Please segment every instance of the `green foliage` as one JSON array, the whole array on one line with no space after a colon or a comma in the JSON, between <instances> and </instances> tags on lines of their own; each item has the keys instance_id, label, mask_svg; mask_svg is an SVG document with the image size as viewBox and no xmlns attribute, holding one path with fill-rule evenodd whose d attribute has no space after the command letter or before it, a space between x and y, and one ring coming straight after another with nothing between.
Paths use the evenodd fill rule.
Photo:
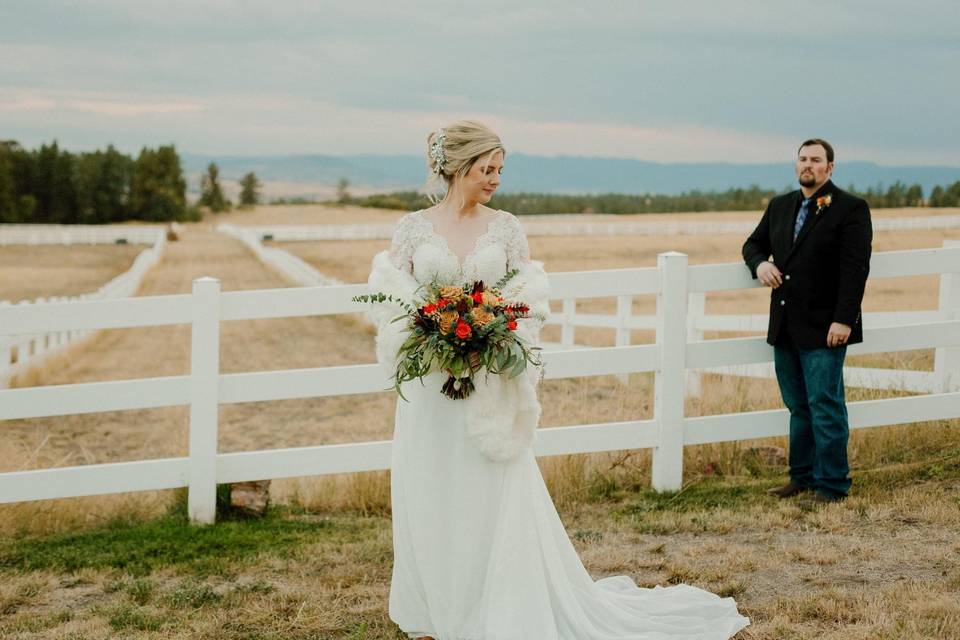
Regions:
<instances>
[{"instance_id":1,"label":"green foliage","mask_svg":"<svg viewBox=\"0 0 960 640\"><path fill-rule=\"evenodd\" d=\"M165 623L165 618L163 614L145 611L128 603L125 603L112 607L105 611L111 628L115 631L131 630L142 631L159 631Z\"/></svg>"},{"instance_id":2,"label":"green foliage","mask_svg":"<svg viewBox=\"0 0 960 640\"><path fill-rule=\"evenodd\" d=\"M219 180L219 170L215 162L208 165L207 173L201 178L201 194L198 204L209 207L212 212L216 213L227 211L232 207L232 203L226 198L222 190Z\"/></svg>"},{"instance_id":3,"label":"green foliage","mask_svg":"<svg viewBox=\"0 0 960 640\"><path fill-rule=\"evenodd\" d=\"M78 222L85 224L108 223L125 220L129 207L129 190L133 169L133 161L128 157L121 154L111 145L104 152L98 151L78 156L76 170L77 184Z\"/></svg>"},{"instance_id":4,"label":"green foliage","mask_svg":"<svg viewBox=\"0 0 960 640\"><path fill-rule=\"evenodd\" d=\"M166 221L175 220L182 216L186 207L186 183L183 176L179 158L173 146L162 146L155 150L143 148L134 164L131 182L130 207L133 217L143 220L158 221Z\"/></svg>"},{"instance_id":5,"label":"green foliage","mask_svg":"<svg viewBox=\"0 0 960 640\"><path fill-rule=\"evenodd\" d=\"M869 188L864 191L860 191L852 184L846 190L865 199L872 208L897 208L926 206L921 185L917 184L908 186L902 182L898 181L886 188L881 185Z\"/></svg>"},{"instance_id":6,"label":"green foliage","mask_svg":"<svg viewBox=\"0 0 960 640\"><path fill-rule=\"evenodd\" d=\"M705 191L695 190L675 195L641 194L598 194L572 195L529 193L498 193L489 203L491 207L506 210L518 215L528 214L587 213L620 214L763 210L769 201L778 191L752 186L721 191ZM851 185L847 190L866 199L872 208L907 207L960 207L960 180L947 187L935 186L928 201L925 197L920 184L908 185L898 182L886 188L880 185L861 191ZM425 195L413 190L350 199L350 203L361 206L411 211L431 205Z\"/></svg>"},{"instance_id":7,"label":"green foliage","mask_svg":"<svg viewBox=\"0 0 960 640\"><path fill-rule=\"evenodd\" d=\"M337 204L347 204L351 202L352 198L348 190L349 184L349 180L346 178L339 178L337 185Z\"/></svg>"},{"instance_id":8,"label":"green foliage","mask_svg":"<svg viewBox=\"0 0 960 640\"><path fill-rule=\"evenodd\" d=\"M0 141L0 222L18 222L18 202L16 184L14 178L14 163L12 150L5 144Z\"/></svg>"},{"instance_id":9,"label":"green foliage","mask_svg":"<svg viewBox=\"0 0 960 640\"><path fill-rule=\"evenodd\" d=\"M952 184L946 187L937 186L932 190L929 206L936 207L956 207L960 206L960 179Z\"/></svg>"},{"instance_id":10,"label":"green foliage","mask_svg":"<svg viewBox=\"0 0 960 640\"><path fill-rule=\"evenodd\" d=\"M262 186L254 172L249 172L242 177L240 181L241 191L239 203L241 207L249 207L254 206L259 203L260 196L259 191L260 187Z\"/></svg>"},{"instance_id":11,"label":"green foliage","mask_svg":"<svg viewBox=\"0 0 960 640\"><path fill-rule=\"evenodd\" d=\"M111 145L106 150L75 154L61 150L55 141L34 151L25 150L14 141L0 141L0 222L83 224L111 223L131 219L159 221L192 219L193 214L186 210L185 187L179 157L172 145L154 150L144 148L136 160L118 151Z\"/></svg>"},{"instance_id":12,"label":"green foliage","mask_svg":"<svg viewBox=\"0 0 960 640\"><path fill-rule=\"evenodd\" d=\"M132 601L139 605L145 605L152 597L156 587L155 583L151 580L147 578L142 578L136 580L126 588L126 592Z\"/></svg>"},{"instance_id":13,"label":"green foliage","mask_svg":"<svg viewBox=\"0 0 960 640\"><path fill-rule=\"evenodd\" d=\"M170 593L166 597L167 602L172 606L176 608L182 608L187 607L196 609L206 605L215 604L221 600L222 596L214 591L210 586L194 579L191 579L180 584Z\"/></svg>"},{"instance_id":14,"label":"green foliage","mask_svg":"<svg viewBox=\"0 0 960 640\"><path fill-rule=\"evenodd\" d=\"M508 326L507 312L517 319L529 317L526 309L504 311L489 305L482 305L495 317L481 327L473 326L468 337L459 338L454 330L443 334L429 312L423 312L419 309L428 303L433 304L442 297L440 293L441 285L435 280L419 288L425 292L411 304L382 292L354 297L353 301L375 303L392 302L402 307L407 312L395 318L391 322L403 322L408 335L398 351L397 367L393 377L395 390L402 399L406 400L401 389L402 383L424 378L430 371L446 371L451 377L444 386L443 392L451 397L462 398L473 389L472 380L457 380L470 377L482 369L494 374L504 374L512 378L521 374L529 363L535 366L542 365L536 353L541 349L524 344ZM468 295L456 304L456 312L462 318L471 313L477 303ZM512 269L492 287L485 289L499 296L499 290L518 273L519 269ZM464 283L461 288L466 292L479 291L474 287L482 287L482 283ZM466 391L461 390L461 385L466 386Z\"/></svg>"},{"instance_id":15,"label":"green foliage","mask_svg":"<svg viewBox=\"0 0 960 640\"><path fill-rule=\"evenodd\" d=\"M649 489L639 491L627 504L618 511L619 515L635 516L650 512L687 512L721 508L736 508L771 500L764 491L771 486L770 482L763 483L739 478L731 480L715 477L703 477L690 482L680 490L675 492L659 492Z\"/></svg>"},{"instance_id":16,"label":"green foliage","mask_svg":"<svg viewBox=\"0 0 960 640\"><path fill-rule=\"evenodd\" d=\"M361 295L352 297L351 300L355 302L368 303L378 303L391 302L399 305L406 309L409 313L413 313L414 307L402 299L380 292L370 295Z\"/></svg>"},{"instance_id":17,"label":"green foliage","mask_svg":"<svg viewBox=\"0 0 960 640\"><path fill-rule=\"evenodd\" d=\"M141 576L173 565L198 574L222 573L225 563L242 561L260 554L282 555L297 546L314 538L332 527L329 521L310 522L285 518L277 513L261 519L223 520L212 526L192 526L182 514L172 514L148 523L116 523L92 531L34 538L18 539L0 549L0 570L30 571L55 570L76 571L81 569L110 567ZM135 598L148 599L147 587L142 587Z\"/></svg>"}]
</instances>

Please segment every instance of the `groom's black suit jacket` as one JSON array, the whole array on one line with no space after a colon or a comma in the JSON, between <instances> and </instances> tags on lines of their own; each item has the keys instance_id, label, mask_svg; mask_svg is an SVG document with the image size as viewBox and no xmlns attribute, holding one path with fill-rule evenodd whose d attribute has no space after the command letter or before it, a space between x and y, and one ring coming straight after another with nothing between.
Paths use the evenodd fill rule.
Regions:
<instances>
[{"instance_id":1,"label":"groom's black suit jacket","mask_svg":"<svg viewBox=\"0 0 960 640\"><path fill-rule=\"evenodd\" d=\"M771 199L757 227L743 245L742 255L754 278L758 264L770 258L783 275L783 283L772 290L767 341L771 344L783 343L788 336L800 348L826 347L828 330L833 321L853 328L847 344L862 342L861 303L868 274L871 253L872 231L869 207L864 200L841 190L829 181L815 193L804 225L794 242L793 231L802 196L800 189ZM832 203L817 213L817 198L831 195Z\"/></svg>"}]
</instances>

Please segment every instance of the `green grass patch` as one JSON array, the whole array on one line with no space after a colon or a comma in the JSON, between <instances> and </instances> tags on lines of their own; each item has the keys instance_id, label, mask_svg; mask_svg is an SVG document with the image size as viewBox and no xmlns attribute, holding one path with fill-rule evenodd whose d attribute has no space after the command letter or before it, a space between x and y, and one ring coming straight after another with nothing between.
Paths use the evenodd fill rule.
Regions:
<instances>
[{"instance_id":1,"label":"green grass patch","mask_svg":"<svg viewBox=\"0 0 960 640\"><path fill-rule=\"evenodd\" d=\"M111 627L116 631L134 630L139 631L159 631L164 625L166 616L158 612L151 612L126 603L111 608L103 612L106 616Z\"/></svg>"},{"instance_id":2,"label":"green grass patch","mask_svg":"<svg viewBox=\"0 0 960 640\"><path fill-rule=\"evenodd\" d=\"M25 572L49 569L73 572L85 568L112 568L142 577L160 568L176 567L199 575L222 574L229 569L231 564L251 559L261 554L278 555L287 554L296 547L330 538L352 538L360 535L359 526L344 519L333 520L291 516L275 510L266 518L219 522L211 526L193 526L182 516L174 514L145 523L120 522L87 532L20 539L0 546L0 570ZM146 601L149 597L146 587L141 587L133 599Z\"/></svg>"},{"instance_id":3,"label":"green grass patch","mask_svg":"<svg viewBox=\"0 0 960 640\"><path fill-rule=\"evenodd\" d=\"M896 488L924 482L934 482L955 481L960 479L960 448L940 452L936 455L922 459L908 462L889 464L859 471L853 474L854 483L853 490L872 491L870 490L886 491Z\"/></svg>"},{"instance_id":4,"label":"green grass patch","mask_svg":"<svg viewBox=\"0 0 960 640\"><path fill-rule=\"evenodd\" d=\"M166 596L166 600L170 606L180 609L183 608L198 608L208 605L213 605L219 603L222 598L221 594L216 593L210 585L193 580L189 580L181 583L170 593Z\"/></svg>"},{"instance_id":5,"label":"green grass patch","mask_svg":"<svg viewBox=\"0 0 960 640\"><path fill-rule=\"evenodd\" d=\"M762 482L749 478L729 478L708 477L691 482L680 490L675 492L657 492L651 489L640 491L618 510L618 514L629 516L660 512L675 512L682 513L709 510L720 508L738 508L768 499L763 491L771 486L769 481Z\"/></svg>"}]
</instances>

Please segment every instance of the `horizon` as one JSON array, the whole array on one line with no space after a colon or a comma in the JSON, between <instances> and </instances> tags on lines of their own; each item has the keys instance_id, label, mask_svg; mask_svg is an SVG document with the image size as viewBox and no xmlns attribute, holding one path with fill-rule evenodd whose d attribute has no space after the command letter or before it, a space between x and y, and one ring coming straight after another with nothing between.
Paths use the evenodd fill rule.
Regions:
<instances>
[{"instance_id":1,"label":"horizon","mask_svg":"<svg viewBox=\"0 0 960 640\"><path fill-rule=\"evenodd\" d=\"M27 150L37 150L44 144L49 145L56 143L60 149L75 153L90 153L113 146L117 151L134 156L142 149L173 145L181 157L218 158L233 159L317 157L338 158L363 157L387 157L391 158L420 157L417 153L402 152L388 153L345 153L341 154L314 152L270 153L245 154L241 153L214 153L182 149L174 142L138 145L133 147L124 147L110 142L94 147L81 147L67 146L54 139L34 145L26 145L15 138L8 138ZM661 165L685 165L768 166L774 164L794 164L792 159L761 161L750 161L692 160L664 161L639 157L626 157L599 155L590 155L560 152L556 153L530 153L518 150L512 151L508 150L508 155L555 159L622 160ZM935 168L960 169L960 160L955 164L914 164L906 162L891 163L865 158L844 158L836 162L837 166L843 163L871 164L888 168Z\"/></svg>"}]
</instances>

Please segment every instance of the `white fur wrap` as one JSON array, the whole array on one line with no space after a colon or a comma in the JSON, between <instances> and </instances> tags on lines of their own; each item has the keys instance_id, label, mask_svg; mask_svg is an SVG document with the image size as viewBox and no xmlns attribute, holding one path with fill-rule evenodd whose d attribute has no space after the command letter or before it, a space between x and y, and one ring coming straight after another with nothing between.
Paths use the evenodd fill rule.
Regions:
<instances>
[{"instance_id":1,"label":"white fur wrap","mask_svg":"<svg viewBox=\"0 0 960 640\"><path fill-rule=\"evenodd\" d=\"M494 461L504 461L514 458L533 444L541 411L535 388L543 371L528 364L524 372L514 378L480 371L474 376L475 390L462 401L466 417L467 433L484 455ZM403 320L391 323L393 319L406 313L399 304L385 302L372 305L367 315L377 328L376 355L388 378L392 377L396 370L398 351L407 337L406 324ZM530 313L545 317L549 312L549 283L541 261L530 261L519 266L519 273L510 280L501 292L504 300L522 302L530 306ZM371 292L383 292L412 303L419 285L413 276L395 267L390 261L388 252L384 251L374 257L368 283ZM537 346L542 322L536 318L518 319L517 336L528 346Z\"/></svg>"}]
</instances>

